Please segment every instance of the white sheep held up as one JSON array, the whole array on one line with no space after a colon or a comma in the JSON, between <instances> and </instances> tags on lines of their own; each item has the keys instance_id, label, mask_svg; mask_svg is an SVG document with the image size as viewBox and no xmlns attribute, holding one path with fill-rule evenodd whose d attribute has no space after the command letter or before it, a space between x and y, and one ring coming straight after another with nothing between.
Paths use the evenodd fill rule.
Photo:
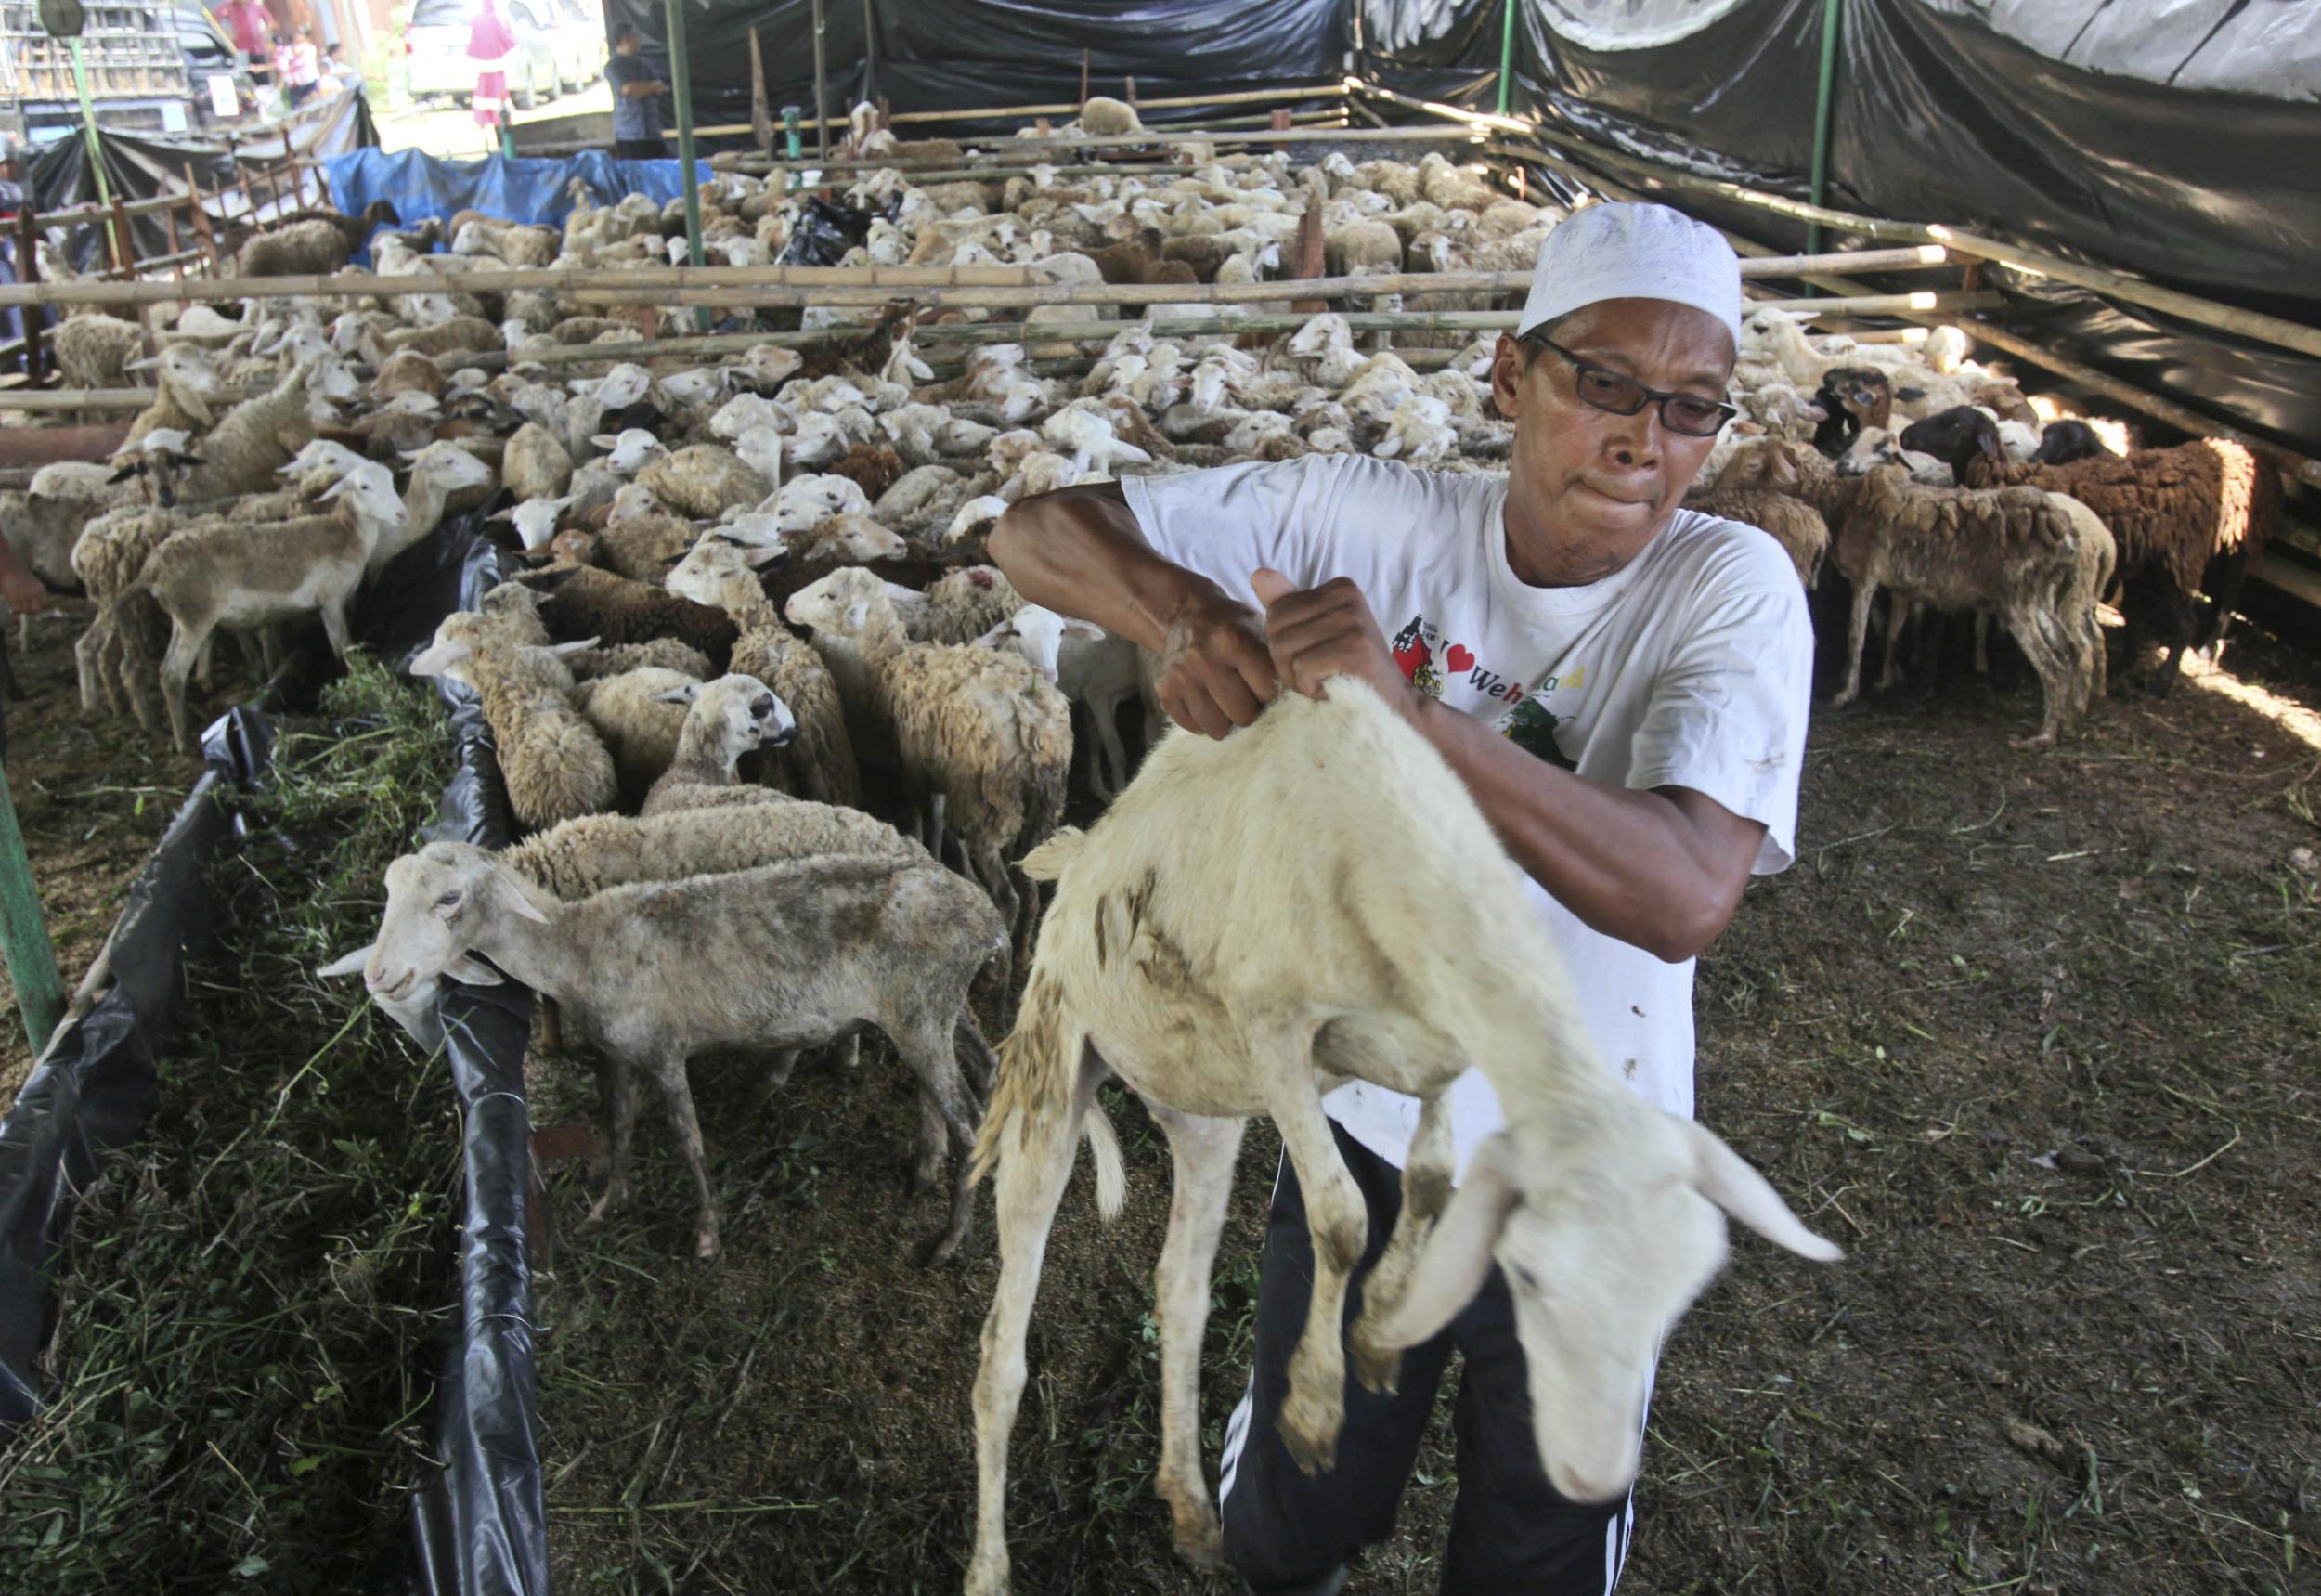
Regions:
<instances>
[{"instance_id":1,"label":"white sheep held up","mask_svg":"<svg viewBox=\"0 0 2321 1596\"><path fill-rule=\"evenodd\" d=\"M1413 1095L1423 1104L1404 1178L1402 1218L1364 1286L1365 1312L1351 1332L1356 1372L1368 1388L1392 1390L1401 1350L1432 1337L1472 1298L1495 1260L1508 1270L1543 1465L1556 1488L1577 1501L1615 1496L1635 1473L1646 1375L1661 1333L1718 1270L1726 1252L1724 1213L1808 1258L1840 1255L1799 1223L1763 1179L1711 1133L1635 1097L1596 1054L1557 952L1480 810L1449 765L1366 684L1339 676L1323 702L1286 694L1253 725L1221 742L1172 734L1095 829L1060 835L1024 862L1057 883L977 1148L978 1174L995 1163L1002 1266L974 1392L979 1499L968 1596L998 1596L1008 1585L1004 1509L1007 1438L1025 1382L1024 1341L1048 1232L1083 1129L1096 1154L1099 1207L1118 1209L1122 1174L1096 1090L1114 1071L1137 1093L1171 1142L1176 1188L1156 1283L1161 1333L1162 1460L1157 1482L1187 1557L1214 1561L1219 1529L1199 1461L1198 1360L1212 1268L1246 1117L1272 1116L1306 1199L1316 1274L1280 1421L1289 1450L1308 1471L1329 1466L1342 1419L1345 1294L1367 1241L1364 1207L1333 1142L1321 1095L1353 1078ZM1455 1194L1448 1086L1472 1063L1492 1083L1509 1122L1479 1148ZM1480 945L1445 920L1446 905L1495 932Z\"/></svg>"}]
</instances>

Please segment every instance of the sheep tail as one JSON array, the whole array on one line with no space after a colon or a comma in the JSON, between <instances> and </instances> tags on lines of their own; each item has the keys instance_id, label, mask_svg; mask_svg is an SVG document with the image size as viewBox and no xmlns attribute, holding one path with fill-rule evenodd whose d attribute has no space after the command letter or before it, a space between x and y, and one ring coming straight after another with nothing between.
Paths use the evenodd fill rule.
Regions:
<instances>
[{"instance_id":1,"label":"sheep tail","mask_svg":"<svg viewBox=\"0 0 2321 1596\"><path fill-rule=\"evenodd\" d=\"M1109 1221L1123 1207L1125 1182L1121 1149L1112 1125L1094 1098L1093 1080L1084 1083L1079 1065L1083 1038L1068 1024L1060 991L1051 976L1035 968L1025 992L1017 1023L997 1049L997 1066L990 1101L969 1161L969 1185L981 1181L1003 1156L1012 1154L1051 1134L1071 1135L1076 1128L1087 1140L1095 1166L1098 1211Z\"/></svg>"},{"instance_id":2,"label":"sheep tail","mask_svg":"<svg viewBox=\"0 0 2321 1596\"><path fill-rule=\"evenodd\" d=\"M1041 844L1024 855L1018 866L1029 879L1036 881L1052 881L1059 879L1084 841L1085 833L1079 827L1063 827L1056 831Z\"/></svg>"},{"instance_id":3,"label":"sheep tail","mask_svg":"<svg viewBox=\"0 0 2321 1596\"><path fill-rule=\"evenodd\" d=\"M1092 1099L1085 1112L1083 1127L1095 1168L1096 1201L1100 1216L1108 1222L1118 1217L1124 1206L1125 1178L1121 1148L1114 1130L1100 1102Z\"/></svg>"}]
</instances>

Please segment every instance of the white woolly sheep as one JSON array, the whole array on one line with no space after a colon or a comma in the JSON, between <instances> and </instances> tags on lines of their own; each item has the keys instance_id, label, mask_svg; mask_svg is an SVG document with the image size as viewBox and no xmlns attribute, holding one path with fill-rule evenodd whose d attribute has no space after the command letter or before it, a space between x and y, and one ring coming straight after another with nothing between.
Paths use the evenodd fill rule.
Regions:
<instances>
[{"instance_id":1,"label":"white woolly sheep","mask_svg":"<svg viewBox=\"0 0 2321 1596\"><path fill-rule=\"evenodd\" d=\"M905 783L926 820L927 847L941 859L946 830L956 830L970 869L1013 923L1037 919L1037 889L1018 896L1008 876L1009 860L1046 837L1060 819L1070 755L1070 708L1057 691L1019 657L989 650L910 642L886 584L861 568L842 567L790 596L786 618L815 630L818 646L858 661L873 718L891 734Z\"/></svg>"},{"instance_id":2,"label":"white woolly sheep","mask_svg":"<svg viewBox=\"0 0 2321 1596\"><path fill-rule=\"evenodd\" d=\"M1306 1199L1316 1272L1280 1427L1292 1457L1310 1472L1330 1466L1342 1414L1347 1339L1365 1386L1391 1391L1402 1350L1433 1335L1472 1299L1497 1258L1508 1269L1527 1369L1533 1433L1549 1482L1575 1501L1611 1498L1634 1475L1646 1378L1659 1338L1723 1264L1726 1213L1803 1256L1834 1260L1839 1250L1803 1227L1765 1181L1716 1136L1633 1096L1595 1049L1554 943L1524 896L1524 882L1456 772L1364 682L1340 676L1321 702L1289 694L1228 740L1171 735L1093 831L1062 834L1026 863L1057 886L976 1149L977 1174L997 1163L1001 1266L974 1394L979 1489L969 1596L997 1596L1008 1587L1004 1514L1007 1437L1025 1380L1024 1341L1047 1234L1083 1132L1096 1153L1099 1208L1118 1211L1122 1172L1096 1087L1116 1070L1151 1112L1172 1145L1176 1197L1156 1282L1162 1366L1160 1493L1172 1508L1179 1550L1199 1560L1218 1556L1218 1525L1199 1463L1198 1364L1214 1254L1246 1117L1270 1115ZM1366 1245L1364 1208L1332 1141L1321 1094L1354 1078L1416 1095L1422 1105L1404 1178L1402 1217L1363 1287L1364 1313L1344 1337L1342 1306ZM1448 1087L1472 1066L1492 1083L1508 1124L1477 1148L1455 1191ZM1441 931L1448 904L1496 928L1488 947ZM1390 857L1374 847L1380 836L1406 839Z\"/></svg>"},{"instance_id":3,"label":"white woolly sheep","mask_svg":"<svg viewBox=\"0 0 2321 1596\"><path fill-rule=\"evenodd\" d=\"M628 1198L638 1072L650 1072L661 1089L699 1200L695 1254L713 1258L720 1250L718 1205L707 1175L701 1131L686 1076L689 1057L708 1049L746 1049L776 1054L832 1040L867 1023L888 1035L945 1124L956 1168L951 1217L929 1261L946 1259L968 1228L967 1156L975 1102L959 1071L958 1048L982 1049L966 995L971 980L1005 943L1003 928L969 885L935 864L857 856L828 857L676 882L621 886L570 903L528 884L472 845L436 842L388 867L386 909L365 971L367 988L391 1001L442 975L475 984L497 983L494 967L557 1003L564 1025L611 1060L614 1092L611 1179L591 1217L617 1209Z\"/></svg>"},{"instance_id":4,"label":"white woolly sheep","mask_svg":"<svg viewBox=\"0 0 2321 1596\"><path fill-rule=\"evenodd\" d=\"M689 682L661 694L662 701L685 707L680 738L670 763L647 794L641 811L647 815L681 807L689 787L729 787L737 784L740 759L761 747L780 748L794 739L796 720L775 693L749 675L730 674L709 682Z\"/></svg>"}]
</instances>

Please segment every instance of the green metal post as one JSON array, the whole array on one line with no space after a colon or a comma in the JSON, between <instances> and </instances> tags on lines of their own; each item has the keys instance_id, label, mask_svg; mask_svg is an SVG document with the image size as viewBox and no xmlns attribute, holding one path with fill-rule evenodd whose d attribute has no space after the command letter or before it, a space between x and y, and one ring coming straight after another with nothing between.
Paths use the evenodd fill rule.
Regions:
<instances>
[{"instance_id":1,"label":"green metal post","mask_svg":"<svg viewBox=\"0 0 2321 1596\"><path fill-rule=\"evenodd\" d=\"M784 107L782 117L784 131L786 161L794 163L802 159L801 114L797 106Z\"/></svg>"},{"instance_id":2,"label":"green metal post","mask_svg":"<svg viewBox=\"0 0 2321 1596\"><path fill-rule=\"evenodd\" d=\"M83 42L77 35L71 40L71 50L79 97L84 115L83 127L100 203L110 211L111 201L86 72ZM116 260L125 264L134 258L129 239L116 239ZM116 217L111 224L117 228L119 225Z\"/></svg>"},{"instance_id":3,"label":"green metal post","mask_svg":"<svg viewBox=\"0 0 2321 1596\"><path fill-rule=\"evenodd\" d=\"M1834 87L1842 20L1842 0L1824 0L1810 176L1810 201L1817 208L1826 204L1828 153L1834 107ZM1806 250L1809 253L1820 253L1822 246L1822 227L1818 222L1808 224Z\"/></svg>"},{"instance_id":4,"label":"green metal post","mask_svg":"<svg viewBox=\"0 0 2321 1596\"><path fill-rule=\"evenodd\" d=\"M681 0L666 0L665 7L674 112L678 124L680 157L689 261L696 268L705 263L688 60ZM696 328L707 332L712 321L707 306L695 308Z\"/></svg>"},{"instance_id":5,"label":"green metal post","mask_svg":"<svg viewBox=\"0 0 2321 1596\"><path fill-rule=\"evenodd\" d=\"M16 991L22 1019L35 1057L45 1049L65 1009L66 1000L34 884L32 866L6 784L4 768L0 768L0 947Z\"/></svg>"},{"instance_id":6,"label":"green metal post","mask_svg":"<svg viewBox=\"0 0 2321 1596\"><path fill-rule=\"evenodd\" d=\"M1503 117L1510 114L1511 88L1511 71L1513 59L1517 9L1520 0L1503 0L1504 6L1502 48L1498 77L1497 114Z\"/></svg>"}]
</instances>

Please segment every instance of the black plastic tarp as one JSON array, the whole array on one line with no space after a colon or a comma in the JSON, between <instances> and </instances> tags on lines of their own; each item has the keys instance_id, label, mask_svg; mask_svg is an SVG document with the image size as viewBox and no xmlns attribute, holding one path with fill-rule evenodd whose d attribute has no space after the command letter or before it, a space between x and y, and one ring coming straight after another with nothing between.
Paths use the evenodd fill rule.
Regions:
<instances>
[{"instance_id":1,"label":"black plastic tarp","mask_svg":"<svg viewBox=\"0 0 2321 1596\"><path fill-rule=\"evenodd\" d=\"M1092 92L1121 95L1124 78L1135 78L1139 99L1338 80L1347 59L1344 0L943 0L940 4L874 5L875 38L866 51L862 6L827 0L824 39L832 115L842 115L860 99L884 95L900 110L952 110L1078 100L1082 51L1088 51ZM685 22L697 121L706 123L748 121L750 98L749 32L758 32L772 109L793 104L813 114L813 11L807 0L740 4L717 0L707 6L687 6ZM664 9L655 0L606 0L607 25L636 25L646 53L667 58Z\"/></svg>"},{"instance_id":2,"label":"black plastic tarp","mask_svg":"<svg viewBox=\"0 0 2321 1596\"><path fill-rule=\"evenodd\" d=\"M187 172L190 167L214 225L241 214L249 209L239 186L239 174L269 174L294 155L315 160L378 144L379 136L362 92L350 87L272 133L237 138L230 149L222 140L159 137L98 128L108 193L127 201L187 193ZM42 213L101 202L85 137L58 139L42 153L26 174L31 201ZM138 259L160 258L172 250L166 223L160 215L133 217L131 227ZM102 228L93 225L73 229L66 253L80 270L97 267L105 246ZM181 223L176 248L192 249L197 241ZM287 179L279 187L292 206ZM310 202L321 204L321 198L309 190ZM261 205L274 184L261 190Z\"/></svg>"},{"instance_id":3,"label":"black plastic tarp","mask_svg":"<svg viewBox=\"0 0 2321 1596\"><path fill-rule=\"evenodd\" d=\"M2206 297L2321 323L2321 185L2313 175L2321 149L2321 0L2159 6L2100 0L1844 0L1834 89L1828 202L1841 210L1953 226L2148 277ZM1518 7L1512 110L1611 149L1802 199L1809 191L1823 0L1511 0ZM2065 355L2308 451L2321 446L2321 362L2093 296L2038 283L2021 323ZM1380 77L1450 82L1470 73L1470 105L1493 102L1496 78L1485 68L1506 14L1501 0L1348 0L1363 6L1363 66ZM1686 207L1770 244L1802 248L1802 228L1759 210L1685 197Z\"/></svg>"}]
</instances>

